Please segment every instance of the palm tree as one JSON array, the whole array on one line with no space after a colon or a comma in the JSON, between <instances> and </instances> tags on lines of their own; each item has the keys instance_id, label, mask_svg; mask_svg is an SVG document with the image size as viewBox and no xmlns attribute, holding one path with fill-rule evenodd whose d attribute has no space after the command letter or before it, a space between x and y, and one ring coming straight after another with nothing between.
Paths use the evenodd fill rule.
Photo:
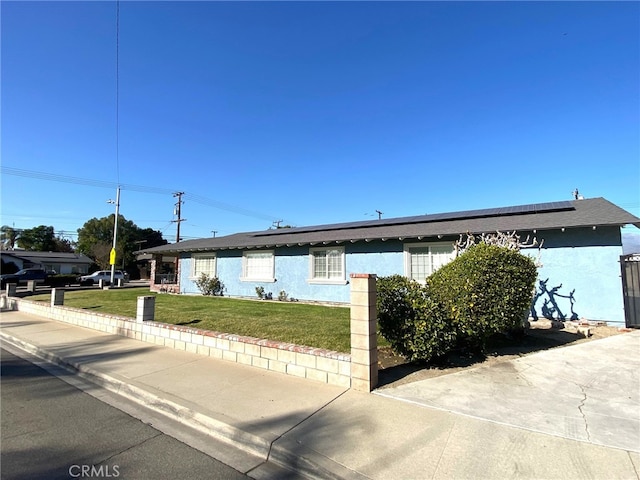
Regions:
<instances>
[{"instance_id":1,"label":"palm tree","mask_svg":"<svg viewBox=\"0 0 640 480\"><path fill-rule=\"evenodd\" d=\"M19 231L7 225L0 226L0 245L2 249L7 250L14 250L15 246L17 240L20 235Z\"/></svg>"}]
</instances>

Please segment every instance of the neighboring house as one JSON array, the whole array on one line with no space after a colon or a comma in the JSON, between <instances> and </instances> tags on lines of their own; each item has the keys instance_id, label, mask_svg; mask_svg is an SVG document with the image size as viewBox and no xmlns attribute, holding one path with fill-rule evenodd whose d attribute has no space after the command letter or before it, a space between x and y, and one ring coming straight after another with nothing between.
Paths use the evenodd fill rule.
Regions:
<instances>
[{"instance_id":1,"label":"neighboring house","mask_svg":"<svg viewBox=\"0 0 640 480\"><path fill-rule=\"evenodd\" d=\"M167 283L176 284L175 268L176 260L176 256L165 256L155 266L155 277L156 283L161 284ZM139 253L135 256L141 279L151 279L151 260L157 260L158 258L150 254Z\"/></svg>"},{"instance_id":2,"label":"neighboring house","mask_svg":"<svg viewBox=\"0 0 640 480\"><path fill-rule=\"evenodd\" d=\"M544 243L539 253L538 248L526 249L522 252L542 261L532 312L533 317L585 318L624 324L620 261L622 253L621 227L630 224L640 227L640 219L602 198L595 198L499 208L294 228L275 229L179 242L145 250L157 259L152 264L151 289L184 293L199 293L194 282L201 273L216 276L224 283L228 296L256 297L256 288L261 286L275 298L282 291L297 299L330 302L349 302L349 273L372 273L382 276L400 274L421 281L455 256L453 244L463 233L517 232L524 240L528 235ZM163 255L179 255L179 272L177 282L173 285L155 283L154 263L160 263Z\"/></svg>"},{"instance_id":3,"label":"neighboring house","mask_svg":"<svg viewBox=\"0 0 640 480\"><path fill-rule=\"evenodd\" d=\"M18 269L37 267L41 267L46 270L50 271L54 271L59 274L81 274L88 273L89 266L95 263L90 258L83 254L60 252L41 252L20 250L0 251L0 255L4 263L8 263L12 262L17 265Z\"/></svg>"}]
</instances>

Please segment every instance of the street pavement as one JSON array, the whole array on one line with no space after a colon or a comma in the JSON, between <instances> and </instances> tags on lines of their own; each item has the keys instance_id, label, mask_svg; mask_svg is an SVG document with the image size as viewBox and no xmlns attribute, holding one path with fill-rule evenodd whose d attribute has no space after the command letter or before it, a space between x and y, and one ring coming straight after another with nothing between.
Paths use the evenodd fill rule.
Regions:
<instances>
[{"instance_id":1,"label":"street pavement","mask_svg":"<svg viewBox=\"0 0 640 480\"><path fill-rule=\"evenodd\" d=\"M638 479L640 470L640 331L533 354L489 368L479 366L454 374L378 390L372 395L158 346L13 311L0 315L0 332L3 342L64 366L74 373L210 436L212 441L243 449L251 455L239 457L231 453L216 458L253 478L282 478L282 471L273 470L273 464L288 468L294 477L327 478L416 479Z\"/></svg>"},{"instance_id":2,"label":"street pavement","mask_svg":"<svg viewBox=\"0 0 640 480\"><path fill-rule=\"evenodd\" d=\"M2 449L0 456L3 480L45 479L51 480L87 477L162 480L209 478L241 480L247 477L207 455L178 441L172 437L69 384L27 361L0 348L2 380Z\"/></svg>"}]
</instances>

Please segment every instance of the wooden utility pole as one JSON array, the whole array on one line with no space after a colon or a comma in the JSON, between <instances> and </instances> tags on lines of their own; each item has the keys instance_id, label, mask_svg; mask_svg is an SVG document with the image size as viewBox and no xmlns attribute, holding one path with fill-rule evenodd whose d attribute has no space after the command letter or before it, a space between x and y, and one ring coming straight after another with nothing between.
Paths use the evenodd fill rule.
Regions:
<instances>
[{"instance_id":1,"label":"wooden utility pole","mask_svg":"<svg viewBox=\"0 0 640 480\"><path fill-rule=\"evenodd\" d=\"M182 219L181 215L182 195L184 195L184 192L177 192L172 195L178 198L176 205L175 203L174 213L177 217L177 219L171 221L177 223L177 227L176 242L180 242L180 223L186 219ZM175 283L178 284L179 264L179 256L177 255L175 259Z\"/></svg>"},{"instance_id":2,"label":"wooden utility pole","mask_svg":"<svg viewBox=\"0 0 640 480\"><path fill-rule=\"evenodd\" d=\"M181 204L183 203L181 199L185 192L177 192L172 195L178 198L176 205L175 203L174 213L177 217L177 219L172 221L173 223L177 223L177 227L176 242L180 242L180 222L187 220L181 218Z\"/></svg>"}]
</instances>

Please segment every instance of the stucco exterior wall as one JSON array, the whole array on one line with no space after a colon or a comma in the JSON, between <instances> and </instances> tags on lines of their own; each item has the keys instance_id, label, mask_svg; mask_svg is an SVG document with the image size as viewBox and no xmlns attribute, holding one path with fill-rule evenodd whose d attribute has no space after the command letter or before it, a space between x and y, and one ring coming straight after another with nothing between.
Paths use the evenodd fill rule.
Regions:
<instances>
[{"instance_id":1,"label":"stucco exterior wall","mask_svg":"<svg viewBox=\"0 0 640 480\"><path fill-rule=\"evenodd\" d=\"M274 299L283 290L291 297L302 300L308 300L345 303L350 302L350 289L348 281L350 274L375 269L378 275L389 275L403 272L403 259L402 244L398 242L372 242L364 245L352 244L344 245L346 257L346 277L344 285L309 283L309 247L274 248L275 258L275 282L250 282L240 280L242 272L242 251L217 251L217 275L225 285L227 295L235 296L256 297L256 287L261 286L268 292L272 292ZM191 267L191 257L184 254L181 258L181 270L180 285L181 293L200 293L190 275Z\"/></svg>"},{"instance_id":2,"label":"stucco exterior wall","mask_svg":"<svg viewBox=\"0 0 640 480\"><path fill-rule=\"evenodd\" d=\"M580 318L605 321L615 324L624 324L624 314L619 259L622 254L620 230L616 227L600 228L594 229L590 228L574 229L532 233L539 241L544 240L537 286L537 297L534 305L535 313L542 319L543 314L564 315L565 319ZM242 250L226 250L217 252L217 275L226 286L226 295L233 296L256 297L255 287L261 286L275 298L284 290L289 296L302 300L348 303L350 292L348 281L350 274L365 271L381 276L404 273L403 241L395 240L340 244L345 248L346 260L346 279L344 284L321 285L309 283L309 246L283 247L274 249L275 259L275 282L249 282L240 280L242 269ZM180 293L200 293L190 276L191 262L189 253L181 256ZM522 252L537 259L538 249L527 249Z\"/></svg>"},{"instance_id":3,"label":"stucco exterior wall","mask_svg":"<svg viewBox=\"0 0 640 480\"><path fill-rule=\"evenodd\" d=\"M617 228L597 228L596 230L586 229L546 232L537 235L538 240L545 239L540 258L542 265L539 270L534 311L542 319L545 300L554 317L558 317L560 312L566 319L581 318L606 321L612 324L624 325L624 311L620 265L622 250L620 232ZM522 251L536 259L538 254L537 250L530 249Z\"/></svg>"}]
</instances>

